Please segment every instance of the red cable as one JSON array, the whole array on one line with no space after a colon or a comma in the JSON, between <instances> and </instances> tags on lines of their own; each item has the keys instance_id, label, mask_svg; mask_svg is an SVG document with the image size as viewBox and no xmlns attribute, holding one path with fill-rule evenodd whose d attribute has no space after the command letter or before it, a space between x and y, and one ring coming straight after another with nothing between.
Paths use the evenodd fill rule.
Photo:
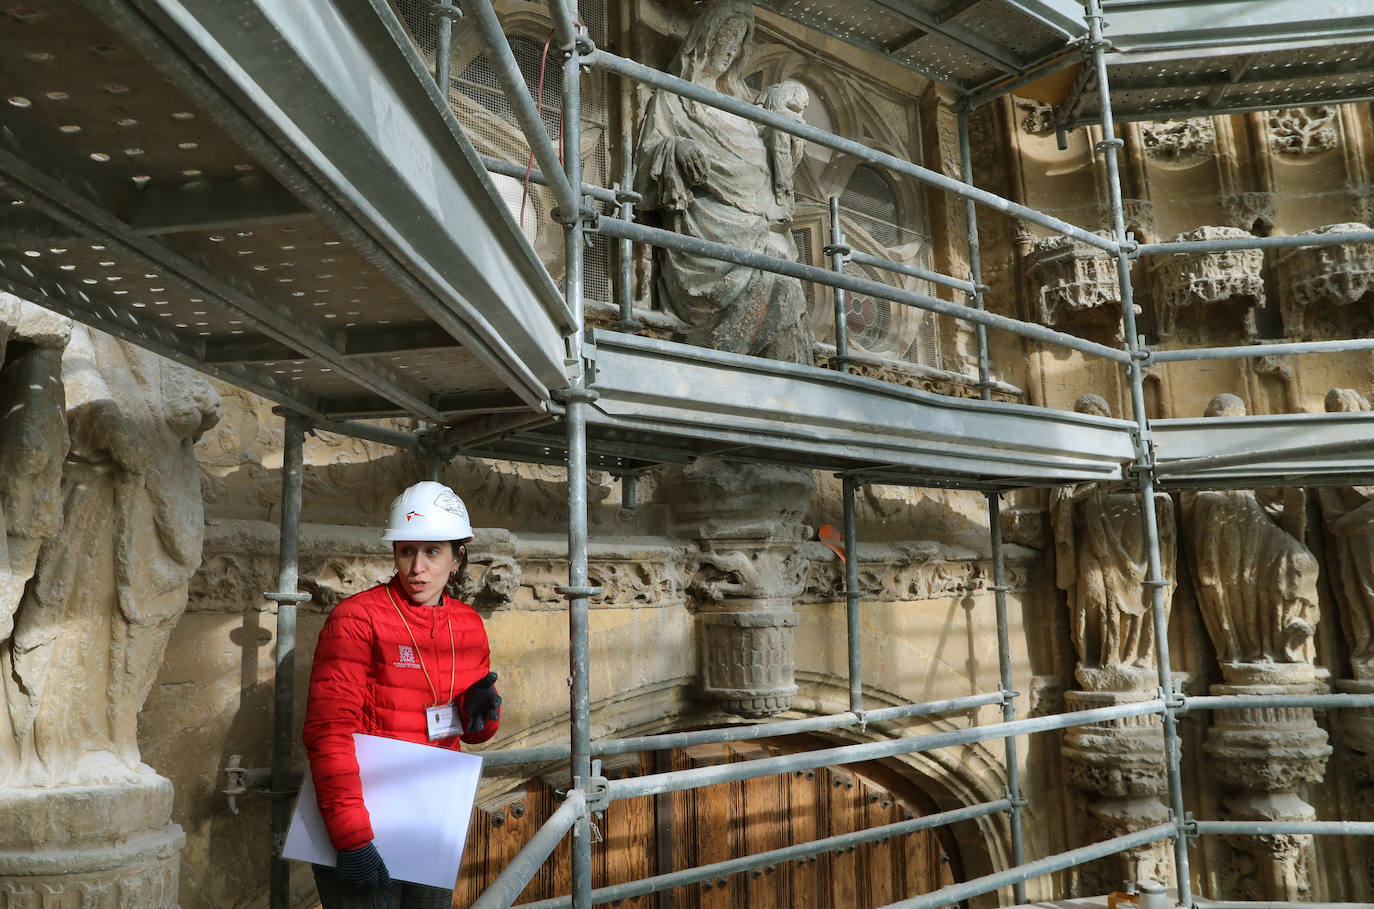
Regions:
<instances>
[{"instance_id":1,"label":"red cable","mask_svg":"<svg viewBox=\"0 0 1374 909\"><path fill-rule=\"evenodd\" d=\"M544 85L547 56L555 33L551 29L542 51L539 77L536 95L536 108L542 119L543 107L542 100ZM527 166L524 179L522 183L522 192L519 222L520 230L524 231L524 214L529 191L530 179L534 158L532 149L527 160ZM563 137L564 116L560 102L558 140L556 148L560 165L563 159L562 141ZM581 27L580 21L573 20L574 26Z\"/></svg>"}]
</instances>

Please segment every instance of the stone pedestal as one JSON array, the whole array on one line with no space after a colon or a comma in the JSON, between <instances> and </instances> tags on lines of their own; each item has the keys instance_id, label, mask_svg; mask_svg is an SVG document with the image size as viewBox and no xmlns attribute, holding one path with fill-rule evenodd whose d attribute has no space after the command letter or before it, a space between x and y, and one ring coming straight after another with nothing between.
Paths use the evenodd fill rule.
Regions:
<instances>
[{"instance_id":1,"label":"stone pedestal","mask_svg":"<svg viewBox=\"0 0 1374 909\"><path fill-rule=\"evenodd\" d=\"M1085 842L1117 837L1167 821L1168 810L1161 800L1166 788L1162 719L1148 714L1066 729L1062 750L1068 783L1096 797L1088 806ZM1161 840L1093 863L1080 870L1080 892L1113 890L1123 879L1170 881L1174 879L1171 842ZM1141 702L1155 697L1153 691L1066 691L1066 709L1077 711Z\"/></svg>"},{"instance_id":2,"label":"stone pedestal","mask_svg":"<svg viewBox=\"0 0 1374 909\"><path fill-rule=\"evenodd\" d=\"M799 554L799 546L812 532L800 521L816 489L810 470L700 459L663 485L676 534L695 539L701 548L700 567L688 588L699 600L702 694L716 700L726 712L755 720L789 710L796 692L794 632L800 618L791 606L803 589L809 562Z\"/></svg>"},{"instance_id":3,"label":"stone pedestal","mask_svg":"<svg viewBox=\"0 0 1374 909\"><path fill-rule=\"evenodd\" d=\"M1310 708L1256 708L1217 711L1205 747L1215 779L1231 788L1223 803L1223 816L1229 820L1276 821L1306 821L1315 819L1315 810L1297 792L1304 784L1321 782L1331 749ZM1223 893L1226 898L1289 901L1312 900L1313 847L1310 836L1276 835L1272 836L1229 836L1222 838L1231 855L1221 868ZM1214 695L1312 694L1322 690L1314 681L1313 667L1305 664L1223 664L1223 671L1230 684L1211 686Z\"/></svg>"},{"instance_id":4,"label":"stone pedestal","mask_svg":"<svg viewBox=\"0 0 1374 909\"><path fill-rule=\"evenodd\" d=\"M25 909L177 909L179 864L185 836L178 825L169 823L172 800L172 783L149 772L142 783L41 789L9 789L0 792L0 905Z\"/></svg>"}]
</instances>

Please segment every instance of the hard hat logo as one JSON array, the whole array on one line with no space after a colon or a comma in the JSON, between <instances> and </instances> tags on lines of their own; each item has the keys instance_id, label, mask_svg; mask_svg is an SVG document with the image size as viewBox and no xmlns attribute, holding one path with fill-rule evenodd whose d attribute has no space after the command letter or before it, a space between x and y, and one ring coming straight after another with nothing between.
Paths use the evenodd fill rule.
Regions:
<instances>
[{"instance_id":1,"label":"hard hat logo","mask_svg":"<svg viewBox=\"0 0 1374 909\"><path fill-rule=\"evenodd\" d=\"M473 535L467 508L460 498L448 487L433 481L424 481L408 488L392 502L387 526L382 535L383 540L440 541L469 541Z\"/></svg>"}]
</instances>

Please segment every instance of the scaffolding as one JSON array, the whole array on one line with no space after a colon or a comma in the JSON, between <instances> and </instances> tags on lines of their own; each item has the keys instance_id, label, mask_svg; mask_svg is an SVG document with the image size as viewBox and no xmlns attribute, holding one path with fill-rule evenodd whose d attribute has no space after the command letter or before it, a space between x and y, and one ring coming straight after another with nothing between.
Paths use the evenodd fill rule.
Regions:
<instances>
[{"instance_id":1,"label":"scaffolding","mask_svg":"<svg viewBox=\"0 0 1374 909\"><path fill-rule=\"evenodd\" d=\"M1374 694L1183 696L1171 670L1155 489L1374 483L1371 421L1349 414L1149 421L1143 375L1149 363L1374 349L1373 339L1152 352L1136 330L1130 263L1144 256L1374 241L1374 232L1140 244L1125 229L1115 123L1167 110L1143 101L1115 117L1102 0L997 0L1048 34L1018 59L968 25L921 13L921 5L871 1L916 29L912 39L881 54L957 89L960 181L596 48L578 26L577 1L549 0L563 76L561 157L523 82L491 0L462 3L498 74L564 227L565 277L556 289L484 176L509 166L476 155L447 106L448 50L457 6L437 3L439 57L431 75L384 0L311 4L309 11L252 0L89 0L9 13L76 29L98 52L168 82L205 114L223 131L181 143L212 148L181 192L132 193L128 184L82 178L77 167L115 170L108 148L122 148L136 190L153 189L173 165L113 136L138 124L131 112L96 147L39 161L41 129L83 127L19 88L9 99L10 147L0 148L0 189L9 204L8 243L0 248L0 287L279 402L285 423L277 614L273 791L289 788L294 664L297 563L304 432L316 428L413 450L433 475L457 452L568 465L568 609L571 683L568 745L488 751L488 765L570 760L572 785L563 804L474 905L510 906L566 834L572 833L572 893L533 905L587 907L941 825L1006 815L1012 865L891 906L928 909L1008 888L1024 903L1025 881L1151 843L1172 841L1180 905L1193 909L1188 842L1199 835L1374 835L1374 822L1208 822L1189 815L1180 778L1177 724L1181 712L1242 707L1371 708ZM987 498L999 656L1000 690L952 700L868 710L864 706L857 557L845 562L849 710L835 715L594 742L590 733L589 604L586 471L601 466L623 477L727 447L733 457L830 469L842 478L845 551L858 554L854 496L869 482L978 490ZM633 223L628 142L617 187L585 186L581 171L579 74L586 66L680 95L905 175L965 201L970 274L950 277L857 252L847 245L832 198L827 269L753 253ZM999 502L1005 490L1086 481L1134 483L1141 500L1158 677L1156 697L1140 702L1017 720ZM591 817L614 800L1000 739L1006 751L1006 797L917 819L592 890ZM632 243L665 247L798 278L834 289L836 371L774 363L637 337L629 274ZM1016 739L1023 735L1146 715L1161 717L1169 821L1121 837L1026 862ZM1060 127L1097 123L1110 196L1111 232L1105 237L974 187L968 119L974 109L1078 61L1084 64ZM984 205L1110 254L1118 276L1125 343L1120 349L986 311L976 206ZM974 324L980 400L948 399L851 376L845 294L858 292ZM988 328L1103 358L1127 368L1133 419L1111 420L993 401ZM615 781L601 776L596 757L857 726L1000 704L1002 722ZM422 318L387 300L325 332L293 291L234 268L230 248L251 262L259 230L279 241L312 235L311 265L351 255L350 268L417 305ZM583 251L593 233L620 243L618 332L584 330ZM1219 40L1216 30L1146 28L1149 3L1116 1L1127 35L1159 61ZM1283 106L1285 78L1242 80L1207 95L1213 112ZM846 261L918 277L964 295L959 304L845 274ZM287 866L278 856L287 816L281 801L273 814L272 907L289 905ZM1372 66L1346 66L1328 101L1369 98ZM872 50L815 3L798 2L792 17ZM719 408L667 394L647 362L688 388L710 387L725 400ZM442 355L425 376L401 376L387 358L420 350ZM922 65L922 41L946 41L975 62ZM1263 22L1245 24L1242 45L1257 54L1286 44ZM431 424L415 435L356 419L404 413ZM1312 36L1367 37L1369 25L1351 11L1342 31L1328 19ZM784 388L794 407L761 409L748 400L767 387ZM321 272L316 293L348 295ZM293 98L285 88L302 84L319 94ZM0 50L33 53L22 36ZM109 81L103 92L122 97L129 85Z\"/></svg>"}]
</instances>

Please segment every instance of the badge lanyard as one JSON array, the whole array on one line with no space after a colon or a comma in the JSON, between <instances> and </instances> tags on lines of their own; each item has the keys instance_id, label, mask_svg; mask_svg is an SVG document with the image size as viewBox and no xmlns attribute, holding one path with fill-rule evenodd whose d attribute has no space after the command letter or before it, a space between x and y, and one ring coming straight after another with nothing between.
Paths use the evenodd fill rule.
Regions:
<instances>
[{"instance_id":1,"label":"badge lanyard","mask_svg":"<svg viewBox=\"0 0 1374 909\"><path fill-rule=\"evenodd\" d=\"M393 595L390 586L386 586L387 595L406 629L412 641L423 673L434 697L433 707L442 705L437 696L437 691L424 663L422 651L399 605ZM456 668L456 648L450 619L448 625L451 649L451 661L450 696L447 703L451 703L454 695Z\"/></svg>"}]
</instances>

